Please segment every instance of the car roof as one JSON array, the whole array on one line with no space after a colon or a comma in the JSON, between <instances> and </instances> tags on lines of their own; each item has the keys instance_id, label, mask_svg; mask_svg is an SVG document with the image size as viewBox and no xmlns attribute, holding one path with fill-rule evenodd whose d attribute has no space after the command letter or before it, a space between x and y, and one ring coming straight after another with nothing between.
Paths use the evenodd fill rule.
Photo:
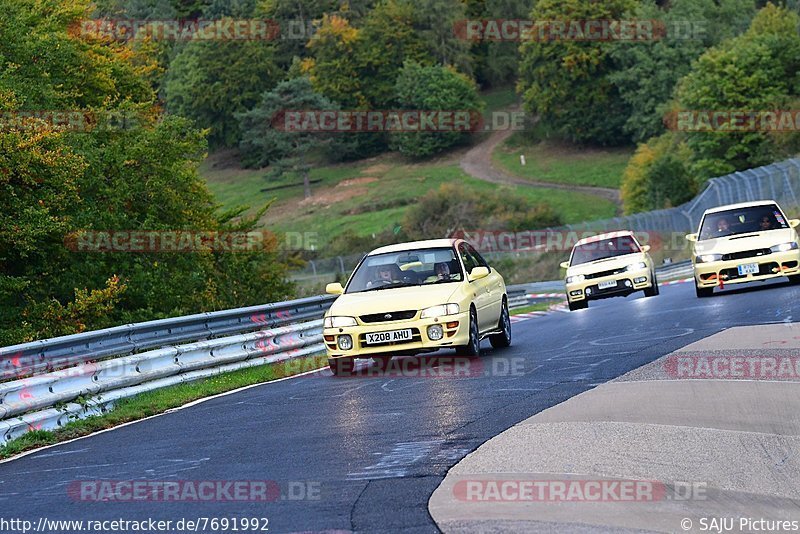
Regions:
<instances>
[{"instance_id":1,"label":"car roof","mask_svg":"<svg viewBox=\"0 0 800 534\"><path fill-rule=\"evenodd\" d=\"M609 232L592 236L582 239L576 243L576 246L591 243L608 239L626 236L633 236L633 232L626 230L620 230L622 231Z\"/></svg>"},{"instance_id":2,"label":"car roof","mask_svg":"<svg viewBox=\"0 0 800 534\"><path fill-rule=\"evenodd\" d=\"M426 248L448 248L453 246L459 239L433 239L431 240L415 241L384 246L371 251L368 255L370 256L378 254L400 252L407 250L421 249Z\"/></svg>"},{"instance_id":3,"label":"car roof","mask_svg":"<svg viewBox=\"0 0 800 534\"><path fill-rule=\"evenodd\" d=\"M763 200L757 201L747 202L732 204L711 208L705 211L704 214L708 214L737 209L744 208L763 206L768 205L777 205L777 202L773 200Z\"/></svg>"}]
</instances>

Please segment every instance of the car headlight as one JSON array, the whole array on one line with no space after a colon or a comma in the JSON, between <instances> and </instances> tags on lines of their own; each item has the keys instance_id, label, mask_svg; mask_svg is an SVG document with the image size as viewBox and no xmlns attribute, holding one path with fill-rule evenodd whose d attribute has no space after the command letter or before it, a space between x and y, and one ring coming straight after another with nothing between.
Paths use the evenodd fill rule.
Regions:
<instances>
[{"instance_id":1,"label":"car headlight","mask_svg":"<svg viewBox=\"0 0 800 534\"><path fill-rule=\"evenodd\" d=\"M707 263L714 262L722 260L722 254L707 254L703 255L696 256L696 263Z\"/></svg>"},{"instance_id":2,"label":"car headlight","mask_svg":"<svg viewBox=\"0 0 800 534\"><path fill-rule=\"evenodd\" d=\"M569 276L565 279L567 284L577 283L581 282L585 280L585 275L579 275Z\"/></svg>"},{"instance_id":3,"label":"car headlight","mask_svg":"<svg viewBox=\"0 0 800 534\"><path fill-rule=\"evenodd\" d=\"M330 316L324 318L323 327L326 328L334 328L356 326L357 323L354 317L340 316Z\"/></svg>"},{"instance_id":4,"label":"car headlight","mask_svg":"<svg viewBox=\"0 0 800 534\"><path fill-rule=\"evenodd\" d=\"M447 304L439 305L427 308L422 311L420 317L421 319L438 317L442 316L458 314L460 312L460 308L458 304L453 303Z\"/></svg>"},{"instance_id":5,"label":"car headlight","mask_svg":"<svg viewBox=\"0 0 800 534\"><path fill-rule=\"evenodd\" d=\"M795 242L788 242L790 243L785 243L774 246L770 248L771 252L775 253L780 252L785 252L791 250L798 249L798 244Z\"/></svg>"},{"instance_id":6,"label":"car headlight","mask_svg":"<svg viewBox=\"0 0 800 534\"><path fill-rule=\"evenodd\" d=\"M644 262L640 262L633 264L629 265L626 267L626 271L633 271L645 269L648 265Z\"/></svg>"}]
</instances>

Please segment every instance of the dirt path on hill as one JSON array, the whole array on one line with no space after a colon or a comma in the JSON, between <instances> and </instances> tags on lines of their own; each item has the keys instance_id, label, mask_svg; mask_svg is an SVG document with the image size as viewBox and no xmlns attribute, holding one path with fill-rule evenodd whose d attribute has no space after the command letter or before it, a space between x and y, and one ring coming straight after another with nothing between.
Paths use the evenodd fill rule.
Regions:
<instances>
[{"instance_id":1,"label":"dirt path on hill","mask_svg":"<svg viewBox=\"0 0 800 534\"><path fill-rule=\"evenodd\" d=\"M514 132L511 130L499 130L494 132L487 138L469 150L460 161L460 166L466 173L475 178L486 181L499 184L535 187L565 190L597 196L610 201L616 204L620 213L621 209L621 199L619 190L610 188L533 180L514 176L495 166L492 160L492 154L496 147L505 141Z\"/></svg>"}]
</instances>

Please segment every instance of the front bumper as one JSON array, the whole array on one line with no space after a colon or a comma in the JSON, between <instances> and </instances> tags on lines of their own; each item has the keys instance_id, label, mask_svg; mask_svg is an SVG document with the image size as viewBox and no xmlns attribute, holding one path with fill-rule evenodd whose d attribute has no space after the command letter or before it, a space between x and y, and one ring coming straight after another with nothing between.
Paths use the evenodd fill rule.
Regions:
<instances>
[{"instance_id":1,"label":"front bumper","mask_svg":"<svg viewBox=\"0 0 800 534\"><path fill-rule=\"evenodd\" d=\"M469 311L457 314L434 318L424 319L415 318L408 320L365 324L360 322L357 326L323 329L323 338L329 359L346 358L368 358L379 355L406 355L469 344ZM412 329L412 340L368 345L366 341L366 334L399 330ZM441 340L433 340L428 337L428 327L434 325L442 325L445 334ZM354 346L348 350L341 349L338 344L339 336L350 335Z\"/></svg>"},{"instance_id":2,"label":"front bumper","mask_svg":"<svg viewBox=\"0 0 800 534\"><path fill-rule=\"evenodd\" d=\"M605 277L588 279L566 285L566 295L569 302L579 302L589 300L596 300L619 296L625 296L637 291L652 287L653 283L650 269L646 268L634 271L629 271ZM617 282L615 286L603 289L598 288L600 283L611 281Z\"/></svg>"},{"instance_id":3,"label":"front bumper","mask_svg":"<svg viewBox=\"0 0 800 534\"><path fill-rule=\"evenodd\" d=\"M714 287L722 284L736 284L800 274L800 251L796 250L774 253L766 255L727 261L723 261L704 263L693 263L695 281L698 287ZM739 275L738 270L739 265L758 263L759 273Z\"/></svg>"}]
</instances>

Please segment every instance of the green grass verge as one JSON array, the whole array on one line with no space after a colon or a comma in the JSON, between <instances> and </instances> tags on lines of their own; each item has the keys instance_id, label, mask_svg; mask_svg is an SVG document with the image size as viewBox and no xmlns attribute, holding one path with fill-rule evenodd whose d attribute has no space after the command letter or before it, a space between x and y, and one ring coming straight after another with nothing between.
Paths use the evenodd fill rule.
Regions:
<instances>
[{"instance_id":1,"label":"green grass verge","mask_svg":"<svg viewBox=\"0 0 800 534\"><path fill-rule=\"evenodd\" d=\"M493 162L499 167L519 177L552 182L613 188L619 188L624 169L633 153L633 149L612 149L582 148L545 141L530 144L515 135L493 153ZM519 155L526 155L526 165L522 167Z\"/></svg>"},{"instance_id":2,"label":"green grass verge","mask_svg":"<svg viewBox=\"0 0 800 534\"><path fill-rule=\"evenodd\" d=\"M98 431L141 419L164 412L196 400L255 384L263 383L327 366L327 359L324 355L301 358L239 370L199 380L147 392L134 397L120 400L111 411L105 414L71 422L60 428L53 431L31 431L18 438L0 446L0 459L8 458L26 451L91 434Z\"/></svg>"},{"instance_id":3,"label":"green grass verge","mask_svg":"<svg viewBox=\"0 0 800 534\"><path fill-rule=\"evenodd\" d=\"M511 316L538 311L546 311L552 306L557 303L562 302L557 300L549 300L551 301L540 302L532 304L527 306L511 309L509 311Z\"/></svg>"}]
</instances>

